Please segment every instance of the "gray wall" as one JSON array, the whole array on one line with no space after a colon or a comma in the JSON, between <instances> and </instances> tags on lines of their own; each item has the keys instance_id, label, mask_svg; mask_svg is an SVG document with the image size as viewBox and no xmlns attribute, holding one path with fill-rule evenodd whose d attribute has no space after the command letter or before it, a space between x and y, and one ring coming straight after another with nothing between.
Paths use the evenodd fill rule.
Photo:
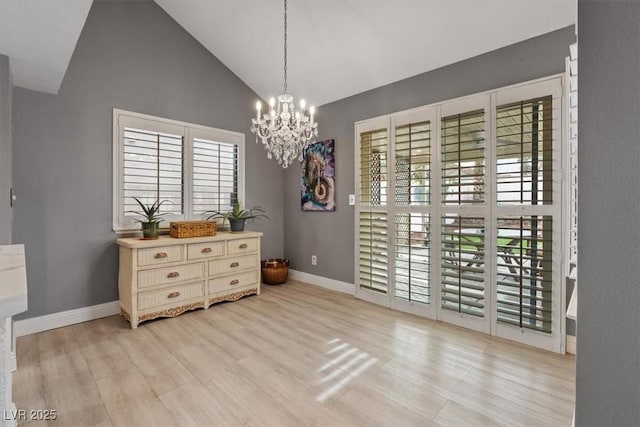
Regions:
<instances>
[{"instance_id":1,"label":"gray wall","mask_svg":"<svg viewBox=\"0 0 640 427\"><path fill-rule=\"evenodd\" d=\"M579 76L579 195L578 304L576 426L640 426L640 159L640 1L588 1L580 0L578 4Z\"/></svg>"},{"instance_id":2,"label":"gray wall","mask_svg":"<svg viewBox=\"0 0 640 427\"><path fill-rule=\"evenodd\" d=\"M313 274L350 283L354 283L354 207L348 205L348 194L354 193L354 123L360 120L437 102L546 76L564 71L568 47L575 39L573 26L560 30L389 85L322 106L318 109L319 139L335 139L336 155L336 213L302 212L300 206L300 168L296 165L289 168L285 175L285 255L291 260L291 268ZM318 266L311 266L311 254L318 255Z\"/></svg>"},{"instance_id":3,"label":"gray wall","mask_svg":"<svg viewBox=\"0 0 640 427\"><path fill-rule=\"evenodd\" d=\"M12 86L9 59L6 55L0 55L0 245L11 243L12 227L12 211L10 201L10 191L12 184L12 122L11 118L12 102Z\"/></svg>"},{"instance_id":4,"label":"gray wall","mask_svg":"<svg viewBox=\"0 0 640 427\"><path fill-rule=\"evenodd\" d=\"M264 231L263 257L279 257L283 256L283 171L276 163L267 160L262 145L258 146L249 130L252 109L258 96L189 35L158 6L152 1L94 1L58 96L16 88L14 96L14 185L18 196L14 221L14 241L26 244L29 291L29 310L23 317L30 317L117 300L117 255L116 236L112 229L112 108L119 108L246 133L246 203L265 206L271 220L254 222L249 228Z\"/></svg>"}]
</instances>

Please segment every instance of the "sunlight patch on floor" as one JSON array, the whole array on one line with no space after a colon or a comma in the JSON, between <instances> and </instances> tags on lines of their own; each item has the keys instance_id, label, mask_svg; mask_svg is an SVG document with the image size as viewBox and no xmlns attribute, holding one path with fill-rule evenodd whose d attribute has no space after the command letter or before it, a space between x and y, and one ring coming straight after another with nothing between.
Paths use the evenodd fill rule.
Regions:
<instances>
[{"instance_id":1,"label":"sunlight patch on floor","mask_svg":"<svg viewBox=\"0 0 640 427\"><path fill-rule=\"evenodd\" d=\"M336 338L326 343L334 347L324 354L329 355L338 353L333 359L326 363L317 370L318 373L324 373L324 376L315 385L327 384L327 388L323 390L316 396L316 400L320 402L324 402L334 395L376 363L378 359L369 355L369 353L363 351L358 348L351 345Z\"/></svg>"}]
</instances>

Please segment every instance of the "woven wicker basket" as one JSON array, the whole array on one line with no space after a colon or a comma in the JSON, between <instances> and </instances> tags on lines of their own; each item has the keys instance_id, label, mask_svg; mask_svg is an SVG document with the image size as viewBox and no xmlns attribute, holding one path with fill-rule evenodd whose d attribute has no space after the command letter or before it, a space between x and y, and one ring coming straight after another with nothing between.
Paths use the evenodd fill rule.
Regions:
<instances>
[{"instance_id":1,"label":"woven wicker basket","mask_svg":"<svg viewBox=\"0 0 640 427\"><path fill-rule=\"evenodd\" d=\"M170 229L169 233L171 237L178 238L200 237L209 236L215 236L217 232L216 222L208 221L178 221L174 222L170 222Z\"/></svg>"},{"instance_id":2,"label":"woven wicker basket","mask_svg":"<svg viewBox=\"0 0 640 427\"><path fill-rule=\"evenodd\" d=\"M289 259L273 259L267 259L261 261L262 280L265 284L276 285L285 283L288 278Z\"/></svg>"}]
</instances>

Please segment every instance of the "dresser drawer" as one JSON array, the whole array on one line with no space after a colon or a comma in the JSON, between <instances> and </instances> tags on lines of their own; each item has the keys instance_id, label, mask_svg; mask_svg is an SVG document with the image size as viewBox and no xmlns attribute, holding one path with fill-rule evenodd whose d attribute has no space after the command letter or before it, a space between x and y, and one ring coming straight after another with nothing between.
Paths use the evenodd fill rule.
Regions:
<instances>
[{"instance_id":1,"label":"dresser drawer","mask_svg":"<svg viewBox=\"0 0 640 427\"><path fill-rule=\"evenodd\" d=\"M259 242L257 238L249 238L243 239L231 240L227 242L227 254L238 254L254 252L258 250L258 246Z\"/></svg>"},{"instance_id":2,"label":"dresser drawer","mask_svg":"<svg viewBox=\"0 0 640 427\"><path fill-rule=\"evenodd\" d=\"M173 245L175 246L158 247L152 248L138 249L137 256L137 265L142 266L155 265L179 261L183 261L183 249L182 245Z\"/></svg>"},{"instance_id":3,"label":"dresser drawer","mask_svg":"<svg viewBox=\"0 0 640 427\"><path fill-rule=\"evenodd\" d=\"M138 271L138 288L142 288L196 279L204 278L205 263L198 263L196 264L191 264L160 268L149 270Z\"/></svg>"},{"instance_id":4,"label":"dresser drawer","mask_svg":"<svg viewBox=\"0 0 640 427\"><path fill-rule=\"evenodd\" d=\"M256 254L253 255L237 256L238 257L229 258L221 260L209 261L209 275L213 275L229 273L258 267L258 258Z\"/></svg>"},{"instance_id":5,"label":"dresser drawer","mask_svg":"<svg viewBox=\"0 0 640 427\"><path fill-rule=\"evenodd\" d=\"M208 293L212 294L217 292L224 291L253 284L258 282L258 271L250 271L248 272L235 274L218 278L210 279L208 283Z\"/></svg>"},{"instance_id":6,"label":"dresser drawer","mask_svg":"<svg viewBox=\"0 0 640 427\"><path fill-rule=\"evenodd\" d=\"M168 304L172 304L200 297L204 297L204 282L200 282L196 283L166 288L161 290L142 292L138 294L138 309L143 310L163 306Z\"/></svg>"},{"instance_id":7,"label":"dresser drawer","mask_svg":"<svg viewBox=\"0 0 640 427\"><path fill-rule=\"evenodd\" d=\"M189 244L187 248L187 256L189 260L206 258L222 256L225 254L225 242L209 242L205 243L199 243Z\"/></svg>"}]
</instances>

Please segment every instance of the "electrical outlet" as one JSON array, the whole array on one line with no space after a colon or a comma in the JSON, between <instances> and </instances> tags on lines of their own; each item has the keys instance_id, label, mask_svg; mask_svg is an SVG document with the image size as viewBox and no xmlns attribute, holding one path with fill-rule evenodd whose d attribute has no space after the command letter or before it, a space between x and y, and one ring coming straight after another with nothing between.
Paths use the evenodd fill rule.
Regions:
<instances>
[{"instance_id":1,"label":"electrical outlet","mask_svg":"<svg viewBox=\"0 0 640 427\"><path fill-rule=\"evenodd\" d=\"M349 205L355 205L355 194L349 194Z\"/></svg>"},{"instance_id":2,"label":"electrical outlet","mask_svg":"<svg viewBox=\"0 0 640 427\"><path fill-rule=\"evenodd\" d=\"M312 255L311 258L311 264L313 265L317 265L317 257L316 255Z\"/></svg>"}]
</instances>

